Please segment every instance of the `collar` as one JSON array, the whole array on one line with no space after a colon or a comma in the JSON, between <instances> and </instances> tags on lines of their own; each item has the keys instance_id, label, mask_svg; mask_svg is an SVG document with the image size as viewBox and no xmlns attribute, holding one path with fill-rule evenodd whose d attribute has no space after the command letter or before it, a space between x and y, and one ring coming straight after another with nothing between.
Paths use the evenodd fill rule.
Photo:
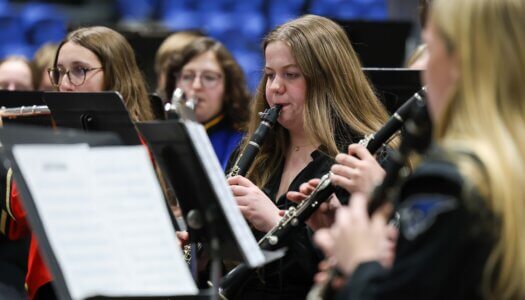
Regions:
<instances>
[{"instance_id":1,"label":"collar","mask_svg":"<svg viewBox=\"0 0 525 300\"><path fill-rule=\"evenodd\" d=\"M206 130L208 130L219 123L224 119L225 115L224 114L220 114L208 121L203 124Z\"/></svg>"}]
</instances>

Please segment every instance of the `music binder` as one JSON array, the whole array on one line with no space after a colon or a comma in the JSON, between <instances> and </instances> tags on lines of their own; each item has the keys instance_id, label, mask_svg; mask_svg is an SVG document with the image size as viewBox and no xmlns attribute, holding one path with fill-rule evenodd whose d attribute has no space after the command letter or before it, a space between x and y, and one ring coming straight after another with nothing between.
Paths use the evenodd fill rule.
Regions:
<instances>
[{"instance_id":1,"label":"music binder","mask_svg":"<svg viewBox=\"0 0 525 300\"><path fill-rule=\"evenodd\" d=\"M76 130L54 131L47 129L16 127L0 129L0 141L3 145L1 156L4 166L13 168L16 182L31 226L38 239L40 250L53 276L53 284L60 299L96 299L107 298L116 299L163 298L181 295L196 295L198 291L185 263L175 234L173 219L168 211L148 156L144 146L122 146L116 135L107 133L87 134Z\"/></svg>"},{"instance_id":2,"label":"music binder","mask_svg":"<svg viewBox=\"0 0 525 300\"><path fill-rule=\"evenodd\" d=\"M254 267L262 265L265 259L247 223L238 209L232 194L225 180L225 176L214 152L208 137L202 125L190 120L180 121L169 120L160 122L137 122L137 128L148 144L159 166L174 189L178 199L192 240L209 244L214 238L218 239L220 246L217 255L224 259L229 259L246 262L249 266Z\"/></svg>"},{"instance_id":3,"label":"music binder","mask_svg":"<svg viewBox=\"0 0 525 300\"><path fill-rule=\"evenodd\" d=\"M118 92L114 91L110 92L44 92L43 95L44 102L48 105L57 127L61 127L81 129L88 132L93 131L109 131L117 133L125 145L137 145L141 143L139 137L121 96Z\"/></svg>"}]
</instances>

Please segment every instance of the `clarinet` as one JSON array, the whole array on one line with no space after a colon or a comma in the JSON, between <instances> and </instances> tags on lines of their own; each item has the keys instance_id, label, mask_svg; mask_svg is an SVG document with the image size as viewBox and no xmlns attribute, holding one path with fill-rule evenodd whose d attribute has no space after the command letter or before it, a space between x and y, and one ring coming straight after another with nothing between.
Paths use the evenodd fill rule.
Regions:
<instances>
[{"instance_id":1,"label":"clarinet","mask_svg":"<svg viewBox=\"0 0 525 300\"><path fill-rule=\"evenodd\" d=\"M266 137L268 133L275 123L279 115L282 105L275 105L274 107L266 109L264 112L260 112L259 116L262 120L251 137L247 145L242 153L238 157L235 163L230 172L227 176L228 178L239 175L245 176L252 163Z\"/></svg>"},{"instance_id":2,"label":"clarinet","mask_svg":"<svg viewBox=\"0 0 525 300\"><path fill-rule=\"evenodd\" d=\"M282 247L285 241L313 214L320 205L328 199L330 195L339 190L332 185L329 178L330 172L321 177L321 180L313 192L296 207L292 207L287 210L277 225L272 228L268 233L259 240L258 245L264 250L274 250ZM370 153L376 153L392 135L399 130L404 123L415 102L422 102L426 94L424 88L417 92L399 108L379 130L374 134L367 135L359 143L364 145ZM220 292L223 297L227 299L233 296L237 289L243 285L251 270L245 264L241 264L225 275L220 287Z\"/></svg>"},{"instance_id":3,"label":"clarinet","mask_svg":"<svg viewBox=\"0 0 525 300\"><path fill-rule=\"evenodd\" d=\"M368 212L370 216L380 207L388 201L392 203L397 191L397 183L401 177L401 170L404 167L409 156L414 150L419 153L423 153L430 143L431 125L426 105L423 99L419 99L407 110L408 118L405 124L405 132L398 150L389 157L385 166L386 175L382 183L374 189L369 201L368 208ZM314 300L329 299L333 298L335 291L332 287L332 281L343 274L334 266L328 272L327 280L314 286L307 295L307 300ZM424 91L424 87L419 93L423 92L420 96L425 96Z\"/></svg>"},{"instance_id":4,"label":"clarinet","mask_svg":"<svg viewBox=\"0 0 525 300\"><path fill-rule=\"evenodd\" d=\"M281 241L286 240L290 233L294 228L298 228L298 225L304 223L317 209L320 205L328 199L330 195L337 191L341 191L331 184L329 172L322 176L320 182L312 193L296 207L288 209L277 225L273 228L261 239L260 244L267 250L273 250L281 247ZM425 91L426 90L422 89L416 93L399 108L389 119L382 128L381 128L374 134L368 135L362 140L359 143L365 146L369 152L375 154L390 137L401 128L415 103L422 103Z\"/></svg>"}]
</instances>

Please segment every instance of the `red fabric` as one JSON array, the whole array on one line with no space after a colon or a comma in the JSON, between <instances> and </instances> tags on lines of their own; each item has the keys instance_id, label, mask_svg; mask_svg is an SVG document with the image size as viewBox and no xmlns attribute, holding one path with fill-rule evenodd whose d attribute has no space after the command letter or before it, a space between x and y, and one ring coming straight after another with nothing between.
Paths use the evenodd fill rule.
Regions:
<instances>
[{"instance_id":1,"label":"red fabric","mask_svg":"<svg viewBox=\"0 0 525 300\"><path fill-rule=\"evenodd\" d=\"M26 277L26 283L30 300L34 298L37 290L43 285L51 281L52 279L51 275L46 266L39 252L38 245L35 236L31 234L31 239L28 262L28 271ZM22 206L19 193L15 182L12 182L10 202L11 210L15 218L11 224L9 230L9 239L17 239L30 235L30 229L26 218L26 214Z\"/></svg>"},{"instance_id":2,"label":"red fabric","mask_svg":"<svg viewBox=\"0 0 525 300\"><path fill-rule=\"evenodd\" d=\"M156 163L153 154L146 141L142 136L143 135L138 134L139 139L142 145L146 148L150 159L154 166L156 165Z\"/></svg>"},{"instance_id":3,"label":"red fabric","mask_svg":"<svg viewBox=\"0 0 525 300\"><path fill-rule=\"evenodd\" d=\"M26 276L26 283L30 300L31 299L34 299L35 295L39 288L43 286L43 285L52 281L52 277L41 256L39 250L38 245L36 239L34 235L32 235L31 240L29 252L28 267L28 272Z\"/></svg>"},{"instance_id":4,"label":"red fabric","mask_svg":"<svg viewBox=\"0 0 525 300\"><path fill-rule=\"evenodd\" d=\"M11 220L9 227L8 238L12 240L15 240L26 237L30 235L30 229L28 223L26 219L26 214L24 210L20 199L20 195L18 191L17 187L14 181L11 183L10 200L9 207L10 205L10 210L14 217L14 220Z\"/></svg>"}]
</instances>

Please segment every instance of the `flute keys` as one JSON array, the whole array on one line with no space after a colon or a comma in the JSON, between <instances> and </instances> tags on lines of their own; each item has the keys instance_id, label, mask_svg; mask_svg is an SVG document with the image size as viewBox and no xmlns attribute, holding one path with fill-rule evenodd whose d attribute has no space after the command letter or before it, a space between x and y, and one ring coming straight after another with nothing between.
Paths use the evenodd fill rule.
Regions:
<instances>
[{"instance_id":1,"label":"flute keys","mask_svg":"<svg viewBox=\"0 0 525 300\"><path fill-rule=\"evenodd\" d=\"M277 245L278 241L279 241L278 237L274 236L270 236L268 239L268 243L273 246Z\"/></svg>"}]
</instances>

